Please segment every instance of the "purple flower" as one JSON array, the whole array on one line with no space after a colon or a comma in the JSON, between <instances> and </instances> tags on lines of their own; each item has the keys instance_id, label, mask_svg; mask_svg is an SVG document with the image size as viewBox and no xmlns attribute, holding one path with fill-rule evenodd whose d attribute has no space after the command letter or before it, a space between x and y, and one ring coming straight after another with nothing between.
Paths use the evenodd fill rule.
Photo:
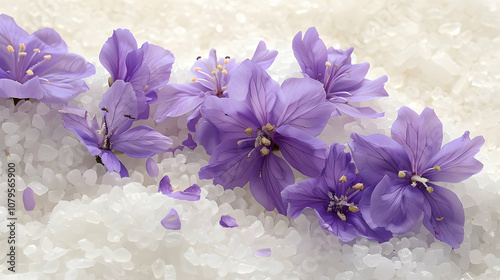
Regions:
<instances>
[{"instance_id":1,"label":"purple flower","mask_svg":"<svg viewBox=\"0 0 500 280\"><path fill-rule=\"evenodd\" d=\"M176 210L175 209L171 209L169 213L161 220L161 223L164 228L172 230L180 230L181 228L181 222L178 214Z\"/></svg>"},{"instance_id":2,"label":"purple flower","mask_svg":"<svg viewBox=\"0 0 500 280\"><path fill-rule=\"evenodd\" d=\"M355 64L351 64L351 55L353 48L346 50L337 50L332 47L327 48L323 41L320 39L318 33L314 27L310 27L307 31L302 39L302 32L300 32L294 37L292 45L293 51L305 77L309 77L317 80L323 83L326 94L326 99L331 103L332 117L340 114L340 112L356 117L364 117L375 118L383 116L383 113L379 113L368 107L355 107L350 102L359 102L382 97L389 96L383 87L388 78L384 76L372 81L364 78L369 70L369 63Z\"/></svg>"},{"instance_id":3,"label":"purple flower","mask_svg":"<svg viewBox=\"0 0 500 280\"><path fill-rule=\"evenodd\" d=\"M337 144L333 144L330 150L329 156L326 160L326 164L322 172L321 176L305 180L287 187L282 192L283 201L288 203L288 213L291 218L297 218L305 208L312 208L316 213L320 226L327 232L335 235L344 242L348 242L352 240L357 236L361 236L381 242L387 241L392 237L391 233L381 228L372 229L365 221L361 214L359 204L363 192L372 187L362 183L360 177L355 172L356 168L351 161L351 154L343 152L345 146Z\"/></svg>"},{"instance_id":4,"label":"purple flower","mask_svg":"<svg viewBox=\"0 0 500 280\"><path fill-rule=\"evenodd\" d=\"M208 165L202 168L199 173L201 179L214 178L214 183L223 185L227 190L238 186L243 187L249 180L251 191L256 200L268 210L272 210L276 207L279 213L286 214L286 206L282 201L280 193L285 186L293 183L294 177L288 163L303 174L310 176L319 176L324 165L327 144L313 137L321 132L329 118L329 109L325 102L321 84L311 79L290 78L285 81L281 87L259 66L250 60L245 60L235 72L227 89L229 98L221 99L213 96L206 99L201 110L207 126L197 132L201 139L211 139L202 143L212 156ZM279 150L284 159L277 155Z\"/></svg>"},{"instance_id":5,"label":"purple flower","mask_svg":"<svg viewBox=\"0 0 500 280\"><path fill-rule=\"evenodd\" d=\"M238 225L236 222L235 218L232 217L227 215L222 215L219 222L220 225L225 228L229 228L238 227Z\"/></svg>"},{"instance_id":6,"label":"purple flower","mask_svg":"<svg viewBox=\"0 0 500 280\"><path fill-rule=\"evenodd\" d=\"M362 214L368 222L385 228L395 233L404 233L410 231L424 212L423 224L436 238L449 244L454 248L458 248L463 240L464 234L463 224L465 220L463 207L457 195L445 188L437 185L433 182L460 182L480 171L483 165L473 157L484 143L484 137L476 137L471 140L468 131L461 137L441 147L443 138L442 125L432 109L426 108L420 115L405 106L399 110L399 115L392 127L392 138L379 134L363 136L354 133L350 136L353 140L349 145L353 151L353 157L363 179L376 187L366 191L360 204L370 204Z\"/></svg>"},{"instance_id":7,"label":"purple flower","mask_svg":"<svg viewBox=\"0 0 500 280\"><path fill-rule=\"evenodd\" d=\"M217 59L216 50L212 48L207 59L198 58L191 71L194 77L190 84L170 84L165 87L159 92L160 98L153 118L158 122L164 121L167 117L175 117L180 116L192 111L191 115L188 118L188 127L191 131L195 132L195 126L201 117L200 111L202 103L210 96L216 96L222 98L227 97L227 87L235 69L241 64L228 57ZM268 51L265 44L262 40L257 47L252 59L256 63L265 70L271 65L277 55L277 51Z\"/></svg>"},{"instance_id":8,"label":"purple flower","mask_svg":"<svg viewBox=\"0 0 500 280\"><path fill-rule=\"evenodd\" d=\"M111 75L108 81L110 86L117 80L121 80L131 83L138 96L138 101L141 106L139 109L139 119L149 118L149 104L156 102L157 98L156 91L167 84L169 80L174 58L173 54L159 46L146 42L138 49L136 40L130 31L126 29L117 29L102 47L99 57L101 63L108 71Z\"/></svg>"},{"instance_id":9,"label":"purple flower","mask_svg":"<svg viewBox=\"0 0 500 280\"><path fill-rule=\"evenodd\" d=\"M181 200L194 201L198 201L200 198L201 189L197 184L193 184L192 186L188 188L183 191L178 190L174 190L174 189L170 183L170 178L166 175L160 180L158 191L165 195L166 195L173 198Z\"/></svg>"},{"instance_id":10,"label":"purple flower","mask_svg":"<svg viewBox=\"0 0 500 280\"><path fill-rule=\"evenodd\" d=\"M46 103L65 103L89 88L82 79L95 74L95 68L82 57L68 52L66 44L55 30L49 28L45 28L30 34L17 25L11 16L0 14L0 97L17 99L34 98Z\"/></svg>"},{"instance_id":11,"label":"purple flower","mask_svg":"<svg viewBox=\"0 0 500 280\"><path fill-rule=\"evenodd\" d=\"M103 114L101 127L98 125L95 116L89 121L86 110L65 106L61 107L59 111L62 115L65 127L70 130L74 131L77 136L86 147L90 154L98 157L111 173L114 171L119 172L122 177L128 176L128 172L124 165L120 162L113 152L113 150L119 151L136 158L149 158L159 153L166 152L172 144L172 140L156 131L152 128L148 126L138 126L130 129L131 125L138 115L138 108L136 94L131 84L120 81L116 81L104 95L100 105Z\"/></svg>"}]
</instances>

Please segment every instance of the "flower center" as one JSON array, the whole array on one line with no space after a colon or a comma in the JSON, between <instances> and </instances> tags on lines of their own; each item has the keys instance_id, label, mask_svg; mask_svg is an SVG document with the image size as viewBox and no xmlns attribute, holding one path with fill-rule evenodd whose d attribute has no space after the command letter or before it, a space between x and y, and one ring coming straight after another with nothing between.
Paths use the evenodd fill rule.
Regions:
<instances>
[{"instance_id":1,"label":"flower center","mask_svg":"<svg viewBox=\"0 0 500 280\"><path fill-rule=\"evenodd\" d=\"M7 52L11 54L11 64L12 68L7 70L6 72L10 77L12 79L22 83L26 82L36 75L36 68L43 63L51 59L51 55L44 55L43 58L40 54L41 50L36 48L31 51L27 51L26 47L24 43L20 43L18 49L17 54L16 51L12 45L7 45ZM49 84L51 83L46 79L40 77L38 78Z\"/></svg>"},{"instance_id":2,"label":"flower center","mask_svg":"<svg viewBox=\"0 0 500 280\"><path fill-rule=\"evenodd\" d=\"M409 179L411 187L421 187L421 186L425 187L428 193L432 193L434 190L434 188L426 184L430 181L429 180L421 175L419 175L414 173ZM406 176L407 171L399 171L398 173L398 177L403 179L407 177ZM423 172L424 173L431 170L437 171L441 170L440 166L435 165L431 168L428 169Z\"/></svg>"},{"instance_id":3,"label":"flower center","mask_svg":"<svg viewBox=\"0 0 500 280\"><path fill-rule=\"evenodd\" d=\"M345 213L350 212L358 212L359 208L352 202L348 203L358 192L364 189L363 183L358 183L348 189L346 194L339 197L331 192L328 192L328 195L330 198L329 204L327 206L327 212L332 212L336 213L339 218L343 221L347 220ZM343 174L339 179L339 183L344 183L347 181L347 177Z\"/></svg>"},{"instance_id":4,"label":"flower center","mask_svg":"<svg viewBox=\"0 0 500 280\"><path fill-rule=\"evenodd\" d=\"M268 123L261 128L257 129L256 132L257 136L254 138L249 138L237 141L237 144L240 145L245 142L250 141L254 141L254 148L248 154L248 158L250 158L253 152L257 149L263 157L269 154L273 148L278 148L273 142L272 138L274 134L275 128L276 127ZM243 131L249 136L253 135L254 130L250 126Z\"/></svg>"},{"instance_id":5,"label":"flower center","mask_svg":"<svg viewBox=\"0 0 500 280\"><path fill-rule=\"evenodd\" d=\"M213 90L214 94L218 97L225 97L224 95L228 81L227 77L228 73L226 66L230 60L230 56L226 56L224 61L217 62L217 59L215 59L216 65L209 65L204 59L203 62L207 69L214 69L210 72L204 72L201 67L194 67L193 70L198 72L202 78L208 81L213 81ZM195 77L190 81L195 82L199 79ZM198 57L197 60L198 60L202 57Z\"/></svg>"}]
</instances>

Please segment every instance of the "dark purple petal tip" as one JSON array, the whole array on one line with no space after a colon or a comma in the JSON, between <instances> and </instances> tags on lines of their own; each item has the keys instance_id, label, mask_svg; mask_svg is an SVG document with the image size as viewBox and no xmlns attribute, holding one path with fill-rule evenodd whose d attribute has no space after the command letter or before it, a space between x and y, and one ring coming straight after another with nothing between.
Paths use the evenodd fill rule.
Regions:
<instances>
[{"instance_id":1,"label":"dark purple petal tip","mask_svg":"<svg viewBox=\"0 0 500 280\"><path fill-rule=\"evenodd\" d=\"M239 226L236 222L235 218L232 217L227 215L222 215L220 219L219 223L222 227L229 228L237 227Z\"/></svg>"}]
</instances>

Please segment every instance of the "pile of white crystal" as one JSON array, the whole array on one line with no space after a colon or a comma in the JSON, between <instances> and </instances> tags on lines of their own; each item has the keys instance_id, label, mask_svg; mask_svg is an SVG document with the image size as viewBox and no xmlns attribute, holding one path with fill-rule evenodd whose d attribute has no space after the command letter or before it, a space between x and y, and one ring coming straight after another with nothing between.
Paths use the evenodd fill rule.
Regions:
<instances>
[{"instance_id":1,"label":"pile of white crystal","mask_svg":"<svg viewBox=\"0 0 500 280\"><path fill-rule=\"evenodd\" d=\"M140 45L145 41L160 45L172 51L176 57L171 82L189 83L189 69L198 55L206 57L210 48L216 48L219 54L241 60L251 56L259 40L265 40L269 48L278 50L279 54L269 73L280 82L289 77L301 77L300 70L291 50L291 40L296 33L315 25L326 44L345 49L354 45L355 62L371 62L368 78L388 75L387 88L390 98L364 103L386 113L386 117L377 120L342 117L331 120L320 138L330 144L348 142L350 133L389 133L399 107L405 105L419 112L426 106L434 108L444 125L446 142L462 135L465 130L471 130L471 136L483 135L487 142L476 157L485 165L482 172L461 183L443 185L457 193L465 209L465 239L460 248L455 250L434 238L420 223L408 234L395 236L388 242L381 244L361 238L349 243L342 243L334 236L325 234L319 227L314 213L307 211L295 220L265 210L251 197L248 187L226 190L208 180L200 180L196 172L210 160L202 147L155 156L161 175L150 179L145 170L145 160L119 156L130 172L130 178L121 178L98 164L73 134L62 126L56 107L33 101L22 101L14 107L12 100L0 99L0 187L0 257L0 279L352 279L500 279L500 140L498 130L500 123L500 36L500 6L497 0L397 1L284 1L159 1L53 1L49 4L42 1L19 0L2 5L2 12L14 17L17 23L30 32L46 27L55 28L66 41L71 51L82 55L97 66L97 75L87 80L90 90L69 103L99 116L100 112L98 105L107 86L107 73L97 60L101 46L116 28L130 28ZM17 194L16 274L7 270L6 255L8 251L6 217L7 162L16 163ZM169 175L174 186L183 189L197 182L202 188L201 200L194 202L176 200L157 193L158 183L163 174ZM173 138L176 146L187 137L186 117L170 119L159 125L150 120L142 122ZM171 209L175 209L181 218L182 228L176 231L166 229L159 223ZM21 198L25 187L33 188L37 205L32 212L24 211ZM224 228L218 224L221 215L233 216L240 227ZM271 257L256 256L255 251L270 248ZM297 174L297 180L304 180L305 176Z\"/></svg>"}]
</instances>

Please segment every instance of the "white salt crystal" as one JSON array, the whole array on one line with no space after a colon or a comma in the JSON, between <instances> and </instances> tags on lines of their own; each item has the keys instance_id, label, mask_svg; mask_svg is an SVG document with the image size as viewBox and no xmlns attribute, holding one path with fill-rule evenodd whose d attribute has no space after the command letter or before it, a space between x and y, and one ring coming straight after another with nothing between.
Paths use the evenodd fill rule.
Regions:
<instances>
[{"instance_id":1,"label":"white salt crystal","mask_svg":"<svg viewBox=\"0 0 500 280\"><path fill-rule=\"evenodd\" d=\"M71 269L73 268L75 269L79 269L88 268L94 266L95 262L93 259L78 258L76 259L72 259L66 262L66 266Z\"/></svg>"},{"instance_id":2,"label":"white salt crystal","mask_svg":"<svg viewBox=\"0 0 500 280\"><path fill-rule=\"evenodd\" d=\"M398 255L402 263L407 263L413 260L413 254L410 249L406 248L402 248L404 249L399 250Z\"/></svg>"},{"instance_id":3,"label":"white salt crystal","mask_svg":"<svg viewBox=\"0 0 500 280\"><path fill-rule=\"evenodd\" d=\"M85 252L85 258L92 259L96 258L102 255L103 253L102 249L98 249L93 249Z\"/></svg>"},{"instance_id":4,"label":"white salt crystal","mask_svg":"<svg viewBox=\"0 0 500 280\"><path fill-rule=\"evenodd\" d=\"M19 142L20 138L20 136L18 135L6 135L4 139L5 143L5 144L7 147L11 147L15 145Z\"/></svg>"},{"instance_id":5,"label":"white salt crystal","mask_svg":"<svg viewBox=\"0 0 500 280\"><path fill-rule=\"evenodd\" d=\"M2 130L7 134L12 134L16 132L18 130L19 126L18 124L10 122L4 122L6 123L2 123Z\"/></svg>"},{"instance_id":6,"label":"white salt crystal","mask_svg":"<svg viewBox=\"0 0 500 280\"><path fill-rule=\"evenodd\" d=\"M63 145L67 145L71 147L76 147L78 145L79 141L73 137L68 136L64 136L61 141Z\"/></svg>"},{"instance_id":7,"label":"white salt crystal","mask_svg":"<svg viewBox=\"0 0 500 280\"><path fill-rule=\"evenodd\" d=\"M115 250L112 255L114 260L117 262L126 262L130 261L132 256L130 252L127 249L123 248L119 248Z\"/></svg>"},{"instance_id":8,"label":"white salt crystal","mask_svg":"<svg viewBox=\"0 0 500 280\"><path fill-rule=\"evenodd\" d=\"M242 274L247 274L251 273L256 270L255 266L244 263L239 263L237 266L236 271L237 273Z\"/></svg>"},{"instance_id":9,"label":"white salt crystal","mask_svg":"<svg viewBox=\"0 0 500 280\"><path fill-rule=\"evenodd\" d=\"M379 265L384 259L385 258L380 255L376 255L368 254L362 259L365 264L369 267L375 267Z\"/></svg>"},{"instance_id":10,"label":"white salt crystal","mask_svg":"<svg viewBox=\"0 0 500 280\"><path fill-rule=\"evenodd\" d=\"M28 176L32 177L36 176L37 171L31 163L27 163L25 166L24 171Z\"/></svg>"},{"instance_id":11,"label":"white salt crystal","mask_svg":"<svg viewBox=\"0 0 500 280\"><path fill-rule=\"evenodd\" d=\"M231 190L225 190L224 192L219 198L220 203L229 203L233 202L236 198L236 197L235 193Z\"/></svg>"},{"instance_id":12,"label":"white salt crystal","mask_svg":"<svg viewBox=\"0 0 500 280\"><path fill-rule=\"evenodd\" d=\"M42 117L38 114L35 114L32 119L32 126L36 128L41 129L45 128L45 122Z\"/></svg>"},{"instance_id":13,"label":"white salt crystal","mask_svg":"<svg viewBox=\"0 0 500 280\"><path fill-rule=\"evenodd\" d=\"M38 159L41 161L52 161L57 158L57 157L59 153L56 149L50 146L45 144L41 144L38 151Z\"/></svg>"},{"instance_id":14,"label":"white salt crystal","mask_svg":"<svg viewBox=\"0 0 500 280\"><path fill-rule=\"evenodd\" d=\"M97 175L96 171L92 169L87 169L89 170L84 171L82 175L84 179L87 184L92 186L96 184L97 179Z\"/></svg>"},{"instance_id":15,"label":"white salt crystal","mask_svg":"<svg viewBox=\"0 0 500 280\"><path fill-rule=\"evenodd\" d=\"M460 22L449 22L441 25L440 26L438 30L440 34L447 34L453 36L457 35L460 33L461 27L462 26Z\"/></svg>"},{"instance_id":16,"label":"white salt crystal","mask_svg":"<svg viewBox=\"0 0 500 280\"><path fill-rule=\"evenodd\" d=\"M44 255L43 259L47 261L51 261L57 259L62 256L66 254L68 251L69 250L58 247L56 247L52 249L48 254Z\"/></svg>"},{"instance_id":17,"label":"white salt crystal","mask_svg":"<svg viewBox=\"0 0 500 280\"><path fill-rule=\"evenodd\" d=\"M384 255L388 255L392 253L393 252L393 248L394 248L392 244L393 243L387 242L381 244L382 248L382 252Z\"/></svg>"},{"instance_id":18,"label":"white salt crystal","mask_svg":"<svg viewBox=\"0 0 500 280\"><path fill-rule=\"evenodd\" d=\"M77 243L80 249L84 250L85 251L91 250L95 248L95 246L92 242L85 238L80 240Z\"/></svg>"},{"instance_id":19,"label":"white salt crystal","mask_svg":"<svg viewBox=\"0 0 500 280\"><path fill-rule=\"evenodd\" d=\"M184 256L192 265L197 266L200 264L200 260L198 255L193 247L189 247L184 254Z\"/></svg>"},{"instance_id":20,"label":"white salt crystal","mask_svg":"<svg viewBox=\"0 0 500 280\"><path fill-rule=\"evenodd\" d=\"M165 267L165 263L163 259L158 258L151 266L152 271L155 278L158 279L163 275Z\"/></svg>"},{"instance_id":21,"label":"white salt crystal","mask_svg":"<svg viewBox=\"0 0 500 280\"><path fill-rule=\"evenodd\" d=\"M109 232L108 233L107 240L111 242L117 243L115 242L120 242L121 237L124 235L123 232L117 230L113 230Z\"/></svg>"},{"instance_id":22,"label":"white salt crystal","mask_svg":"<svg viewBox=\"0 0 500 280\"><path fill-rule=\"evenodd\" d=\"M71 166L73 163L74 158L74 154L70 146L65 145L61 147L59 151L58 161L61 166Z\"/></svg>"},{"instance_id":23,"label":"white salt crystal","mask_svg":"<svg viewBox=\"0 0 500 280\"><path fill-rule=\"evenodd\" d=\"M368 247L356 244L354 244L353 247L353 252L357 255L363 257L367 255L369 251L369 249Z\"/></svg>"},{"instance_id":24,"label":"white salt crystal","mask_svg":"<svg viewBox=\"0 0 500 280\"><path fill-rule=\"evenodd\" d=\"M337 280L349 280L354 279L354 272L350 271L344 271L344 272L337 274L334 279Z\"/></svg>"},{"instance_id":25,"label":"white salt crystal","mask_svg":"<svg viewBox=\"0 0 500 280\"><path fill-rule=\"evenodd\" d=\"M30 183L26 186L32 189L34 193L40 196L44 194L48 191L48 187L47 187L41 183L36 181Z\"/></svg>"},{"instance_id":26,"label":"white salt crystal","mask_svg":"<svg viewBox=\"0 0 500 280\"><path fill-rule=\"evenodd\" d=\"M500 265L500 259L496 258L492 253L487 253L489 254L485 255L483 259L486 264L489 268L494 268L496 266Z\"/></svg>"},{"instance_id":27,"label":"white salt crystal","mask_svg":"<svg viewBox=\"0 0 500 280\"><path fill-rule=\"evenodd\" d=\"M281 220L275 224L275 225L273 230L274 234L279 235L283 234L286 230L288 227L288 226L285 221Z\"/></svg>"},{"instance_id":28,"label":"white salt crystal","mask_svg":"<svg viewBox=\"0 0 500 280\"><path fill-rule=\"evenodd\" d=\"M391 261L387 260L385 260L378 264L373 273L373 278L379 280L385 280L390 279L394 276L396 271L394 265Z\"/></svg>"},{"instance_id":29,"label":"white salt crystal","mask_svg":"<svg viewBox=\"0 0 500 280\"><path fill-rule=\"evenodd\" d=\"M38 129L34 128L27 128L25 132L25 138L27 142L33 142L37 141L40 135L40 131Z\"/></svg>"},{"instance_id":30,"label":"white salt crystal","mask_svg":"<svg viewBox=\"0 0 500 280\"><path fill-rule=\"evenodd\" d=\"M50 107L48 107L45 103L41 102L37 105L36 111L38 112L36 113L42 116L45 115L50 111Z\"/></svg>"},{"instance_id":31,"label":"white salt crystal","mask_svg":"<svg viewBox=\"0 0 500 280\"><path fill-rule=\"evenodd\" d=\"M74 169L67 173L66 178L71 184L76 185L80 182L81 178L81 171L77 169Z\"/></svg>"},{"instance_id":32,"label":"white salt crystal","mask_svg":"<svg viewBox=\"0 0 500 280\"><path fill-rule=\"evenodd\" d=\"M478 264L482 262L483 261L483 257L481 251L477 249L473 249L475 250L471 250L469 254L471 264Z\"/></svg>"},{"instance_id":33,"label":"white salt crystal","mask_svg":"<svg viewBox=\"0 0 500 280\"><path fill-rule=\"evenodd\" d=\"M58 202L64 197L65 191L63 190L53 190L48 192L48 198L50 202Z\"/></svg>"},{"instance_id":34,"label":"white salt crystal","mask_svg":"<svg viewBox=\"0 0 500 280\"><path fill-rule=\"evenodd\" d=\"M28 256L38 251L37 247L35 245L31 244L31 245L26 246L23 251L24 254Z\"/></svg>"},{"instance_id":35,"label":"white salt crystal","mask_svg":"<svg viewBox=\"0 0 500 280\"><path fill-rule=\"evenodd\" d=\"M54 260L52 261L46 262L44 266L43 267L43 273L49 273L51 274L57 272L59 269L59 262L58 260Z\"/></svg>"},{"instance_id":36,"label":"white salt crystal","mask_svg":"<svg viewBox=\"0 0 500 280\"><path fill-rule=\"evenodd\" d=\"M164 270L164 280L175 280L177 279L176 270L174 265L165 265Z\"/></svg>"}]
</instances>

